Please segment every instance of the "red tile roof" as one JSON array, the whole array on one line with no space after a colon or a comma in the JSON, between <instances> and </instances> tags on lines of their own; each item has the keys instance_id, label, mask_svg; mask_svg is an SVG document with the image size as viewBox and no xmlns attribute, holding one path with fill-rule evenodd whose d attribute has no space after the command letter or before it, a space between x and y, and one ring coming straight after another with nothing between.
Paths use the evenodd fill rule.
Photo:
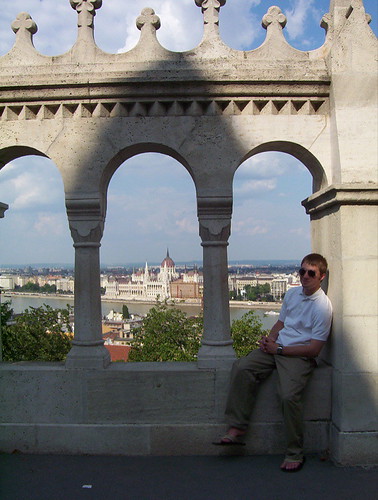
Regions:
<instances>
[{"instance_id":1,"label":"red tile roof","mask_svg":"<svg viewBox=\"0 0 378 500\"><path fill-rule=\"evenodd\" d=\"M111 361L127 361L128 359L129 352L131 348L130 346L118 345L106 345L105 343L105 346L108 350L110 354L111 358Z\"/></svg>"}]
</instances>

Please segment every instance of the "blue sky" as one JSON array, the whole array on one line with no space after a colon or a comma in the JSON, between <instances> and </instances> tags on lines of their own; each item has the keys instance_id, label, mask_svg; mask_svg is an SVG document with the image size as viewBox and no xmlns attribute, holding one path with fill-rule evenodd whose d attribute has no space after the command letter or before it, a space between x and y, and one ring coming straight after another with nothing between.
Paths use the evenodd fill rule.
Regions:
<instances>
[{"instance_id":1,"label":"blue sky","mask_svg":"<svg viewBox=\"0 0 378 500\"><path fill-rule=\"evenodd\" d=\"M114 264L146 261L157 262L164 258L167 246L174 261L194 261L202 258L196 213L195 192L191 178L184 168L174 160L161 154L138 155L124 163L113 176L108 193L108 210L101 250L101 263ZM239 167L234 182L234 208L229 249L229 260L264 259L299 259L311 249L309 221L300 202L311 194L312 177L299 161L285 154L266 153L257 155ZM0 200L10 206L0 224L0 265L59 262L73 264L74 252L64 208L63 185L56 167L47 158L29 157L16 160L0 171ZM153 7L161 20L162 27L157 33L160 41L167 49L178 51L189 50L199 43L202 33L202 15L194 0L105 0L95 19L95 35L98 46L108 52L128 51L137 41L140 33L135 26L135 20L145 6ZM324 30L318 26L329 7L329 0L229 0L221 10L220 31L225 43L236 49L249 50L259 46L264 40L266 31L261 27L261 20L270 5L278 4L289 19L284 34L293 46L301 50L313 50L324 43ZM14 38L10 25L20 11L28 11L38 26L38 32L34 37L34 45L42 54L55 55L68 51L76 39L76 15L68 0L2 0L0 23L0 55L5 54L13 46ZM365 10L373 16L372 27L377 34L378 4L373 0L364 0Z\"/></svg>"}]
</instances>

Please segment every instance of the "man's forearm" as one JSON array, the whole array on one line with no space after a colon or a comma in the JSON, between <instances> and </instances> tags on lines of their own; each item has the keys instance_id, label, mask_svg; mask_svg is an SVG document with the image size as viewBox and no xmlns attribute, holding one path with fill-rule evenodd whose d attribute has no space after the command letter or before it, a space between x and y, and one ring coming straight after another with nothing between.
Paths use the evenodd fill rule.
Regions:
<instances>
[{"instance_id":1,"label":"man's forearm","mask_svg":"<svg viewBox=\"0 0 378 500\"><path fill-rule=\"evenodd\" d=\"M279 333L280 330L284 327L284 323L282 321L278 320L273 326L269 333L268 338L274 341L276 341L278 337Z\"/></svg>"},{"instance_id":2,"label":"man's forearm","mask_svg":"<svg viewBox=\"0 0 378 500\"><path fill-rule=\"evenodd\" d=\"M313 358L317 356L320 352L325 342L317 340L312 339L309 344L304 345L284 346L281 355L287 356L300 357L306 357ZM277 354L277 349L279 345L275 341L268 338L267 341L262 344L261 349L265 352L272 355Z\"/></svg>"}]
</instances>

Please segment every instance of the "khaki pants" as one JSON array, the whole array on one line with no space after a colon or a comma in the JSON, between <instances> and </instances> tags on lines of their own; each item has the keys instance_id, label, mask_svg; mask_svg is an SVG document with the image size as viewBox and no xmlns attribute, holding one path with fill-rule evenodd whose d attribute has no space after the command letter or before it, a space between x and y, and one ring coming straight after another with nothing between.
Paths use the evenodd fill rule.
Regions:
<instances>
[{"instance_id":1,"label":"khaki pants","mask_svg":"<svg viewBox=\"0 0 378 500\"><path fill-rule=\"evenodd\" d=\"M282 406L287 443L286 461L300 461L303 457L303 432L302 409L302 394L312 372L316 365L315 360L311 359L278 355L271 355L258 350L254 350L246 356L235 361L231 373L231 379L225 414L229 425L243 430L247 430L259 383L268 377L275 368L278 373L278 390Z\"/></svg>"}]
</instances>

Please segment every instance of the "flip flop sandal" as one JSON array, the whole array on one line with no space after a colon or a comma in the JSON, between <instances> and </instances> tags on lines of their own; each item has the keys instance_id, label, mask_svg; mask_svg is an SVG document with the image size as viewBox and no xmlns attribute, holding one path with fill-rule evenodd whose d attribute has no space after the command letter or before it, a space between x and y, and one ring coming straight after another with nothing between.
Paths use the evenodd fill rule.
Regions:
<instances>
[{"instance_id":1,"label":"flip flop sandal","mask_svg":"<svg viewBox=\"0 0 378 500\"><path fill-rule=\"evenodd\" d=\"M302 469L305 462L305 456L302 461L296 468L291 469L281 468L282 472L288 473L292 473L300 471Z\"/></svg>"},{"instance_id":2,"label":"flip flop sandal","mask_svg":"<svg viewBox=\"0 0 378 500\"><path fill-rule=\"evenodd\" d=\"M220 446L233 446L238 445L245 446L246 443L239 438L241 437L230 435L231 434L226 434L218 441L213 442L212 444Z\"/></svg>"}]
</instances>

